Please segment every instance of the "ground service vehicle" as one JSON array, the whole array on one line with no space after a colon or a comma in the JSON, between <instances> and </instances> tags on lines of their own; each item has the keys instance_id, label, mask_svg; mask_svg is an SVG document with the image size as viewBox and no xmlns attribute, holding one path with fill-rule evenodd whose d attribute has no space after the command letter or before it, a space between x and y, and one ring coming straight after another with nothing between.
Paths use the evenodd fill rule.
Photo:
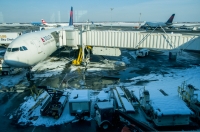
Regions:
<instances>
[{"instance_id":1,"label":"ground service vehicle","mask_svg":"<svg viewBox=\"0 0 200 132\"><path fill-rule=\"evenodd\" d=\"M0 46L5 46L9 45L12 41L22 34L21 32L0 32Z\"/></svg>"}]
</instances>

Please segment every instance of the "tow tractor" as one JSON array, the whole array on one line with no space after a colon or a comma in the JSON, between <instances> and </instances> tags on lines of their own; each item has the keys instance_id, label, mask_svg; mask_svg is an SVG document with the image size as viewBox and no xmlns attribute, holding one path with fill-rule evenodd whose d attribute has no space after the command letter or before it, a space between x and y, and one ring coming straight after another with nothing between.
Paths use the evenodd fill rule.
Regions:
<instances>
[{"instance_id":1,"label":"tow tractor","mask_svg":"<svg viewBox=\"0 0 200 132\"><path fill-rule=\"evenodd\" d=\"M137 120L130 116L126 113L121 111L122 110L115 109L114 104L114 100L111 99L111 100L104 102L97 102L95 106L96 114L95 119L99 127L104 130L108 130L113 126L117 126L120 120L125 121L132 125L133 126L137 126L133 128L135 129L133 130L140 131L156 131L155 129Z\"/></svg>"},{"instance_id":2,"label":"tow tractor","mask_svg":"<svg viewBox=\"0 0 200 132\"><path fill-rule=\"evenodd\" d=\"M8 75L15 74L19 72L21 68L14 68L9 66L5 63L3 59L1 60L0 61L0 71L2 75Z\"/></svg>"}]
</instances>

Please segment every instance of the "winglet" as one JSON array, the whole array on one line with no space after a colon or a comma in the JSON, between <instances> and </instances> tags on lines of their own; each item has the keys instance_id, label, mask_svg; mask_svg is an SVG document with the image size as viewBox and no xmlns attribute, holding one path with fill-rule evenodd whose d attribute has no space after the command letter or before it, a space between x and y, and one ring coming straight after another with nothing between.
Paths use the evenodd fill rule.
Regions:
<instances>
[{"instance_id":1,"label":"winglet","mask_svg":"<svg viewBox=\"0 0 200 132\"><path fill-rule=\"evenodd\" d=\"M73 24L73 7L71 7L70 15L69 26L72 26Z\"/></svg>"},{"instance_id":2,"label":"winglet","mask_svg":"<svg viewBox=\"0 0 200 132\"><path fill-rule=\"evenodd\" d=\"M172 24L175 14L171 14L173 15L170 17L166 23L167 24Z\"/></svg>"}]
</instances>

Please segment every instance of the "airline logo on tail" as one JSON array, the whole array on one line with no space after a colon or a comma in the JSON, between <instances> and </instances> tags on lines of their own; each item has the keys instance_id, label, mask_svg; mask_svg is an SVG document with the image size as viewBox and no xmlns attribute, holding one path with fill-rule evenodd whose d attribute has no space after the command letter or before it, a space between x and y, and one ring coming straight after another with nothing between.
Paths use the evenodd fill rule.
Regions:
<instances>
[{"instance_id":1,"label":"airline logo on tail","mask_svg":"<svg viewBox=\"0 0 200 132\"><path fill-rule=\"evenodd\" d=\"M71 7L70 15L69 26L72 26L73 24L73 7Z\"/></svg>"},{"instance_id":2,"label":"airline logo on tail","mask_svg":"<svg viewBox=\"0 0 200 132\"><path fill-rule=\"evenodd\" d=\"M43 25L46 25L47 24L45 20L43 19L41 19Z\"/></svg>"},{"instance_id":3,"label":"airline logo on tail","mask_svg":"<svg viewBox=\"0 0 200 132\"><path fill-rule=\"evenodd\" d=\"M172 24L175 14L172 14L172 15L168 20L166 23L168 24Z\"/></svg>"}]
</instances>

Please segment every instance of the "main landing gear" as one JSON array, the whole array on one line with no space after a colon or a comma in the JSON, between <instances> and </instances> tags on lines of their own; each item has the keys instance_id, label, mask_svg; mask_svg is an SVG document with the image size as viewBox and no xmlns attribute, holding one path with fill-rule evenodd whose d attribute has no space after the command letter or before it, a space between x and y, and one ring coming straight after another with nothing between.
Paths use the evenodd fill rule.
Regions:
<instances>
[{"instance_id":1,"label":"main landing gear","mask_svg":"<svg viewBox=\"0 0 200 132\"><path fill-rule=\"evenodd\" d=\"M27 72L26 75L28 81L30 81L33 77L33 73L31 71L31 67L29 67Z\"/></svg>"}]
</instances>

